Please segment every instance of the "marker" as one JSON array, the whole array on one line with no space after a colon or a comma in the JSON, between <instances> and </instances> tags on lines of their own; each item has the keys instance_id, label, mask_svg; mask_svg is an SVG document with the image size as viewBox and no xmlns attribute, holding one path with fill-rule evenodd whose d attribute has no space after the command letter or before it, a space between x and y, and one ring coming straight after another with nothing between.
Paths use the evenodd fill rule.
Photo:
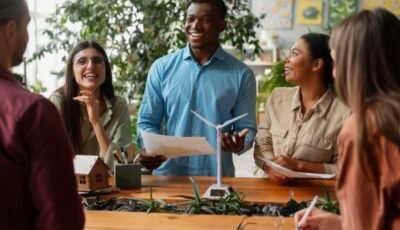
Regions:
<instances>
[{"instance_id":1,"label":"marker","mask_svg":"<svg viewBox=\"0 0 400 230\"><path fill-rule=\"evenodd\" d=\"M296 226L296 229L300 229L299 226L303 224L308 217L314 207L315 206L318 199L318 196L315 196L312 201L310 205L307 209L305 213L302 217L301 219Z\"/></svg>"},{"instance_id":2,"label":"marker","mask_svg":"<svg viewBox=\"0 0 400 230\"><path fill-rule=\"evenodd\" d=\"M114 157L117 161L119 163L123 163L122 160L122 158L118 150L114 150L113 153Z\"/></svg>"},{"instance_id":3,"label":"marker","mask_svg":"<svg viewBox=\"0 0 400 230\"><path fill-rule=\"evenodd\" d=\"M124 148L121 147L120 150L122 158L124 162L124 164L128 164L128 161L126 151L125 153Z\"/></svg>"}]
</instances>

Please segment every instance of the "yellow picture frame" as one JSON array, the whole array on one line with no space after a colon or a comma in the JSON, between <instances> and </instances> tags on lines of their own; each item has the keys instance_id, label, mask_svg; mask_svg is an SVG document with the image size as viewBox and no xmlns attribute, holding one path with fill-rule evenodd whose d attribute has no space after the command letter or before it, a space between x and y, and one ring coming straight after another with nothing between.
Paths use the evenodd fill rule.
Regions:
<instances>
[{"instance_id":1,"label":"yellow picture frame","mask_svg":"<svg viewBox=\"0 0 400 230\"><path fill-rule=\"evenodd\" d=\"M390 11L395 14L395 15L400 16L400 1L398 0L365 0L364 3L364 9L372 9L377 7L381 7L386 9Z\"/></svg>"},{"instance_id":2,"label":"yellow picture frame","mask_svg":"<svg viewBox=\"0 0 400 230\"><path fill-rule=\"evenodd\" d=\"M323 20L323 1L319 0L300 0L298 1L297 12L297 16L296 14L298 24L307 25L321 25Z\"/></svg>"}]
</instances>

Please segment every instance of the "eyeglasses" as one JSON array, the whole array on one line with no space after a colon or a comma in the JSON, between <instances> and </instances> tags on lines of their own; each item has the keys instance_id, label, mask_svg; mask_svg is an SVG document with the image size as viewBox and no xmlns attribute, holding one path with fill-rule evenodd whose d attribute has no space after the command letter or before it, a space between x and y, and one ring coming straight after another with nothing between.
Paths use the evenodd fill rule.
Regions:
<instances>
[{"instance_id":1,"label":"eyeglasses","mask_svg":"<svg viewBox=\"0 0 400 230\"><path fill-rule=\"evenodd\" d=\"M104 66L105 60L104 58L100 56L86 57L83 57L85 56L77 58L74 62L74 64L79 67L86 67L88 64L90 59L92 65L97 66Z\"/></svg>"}]
</instances>

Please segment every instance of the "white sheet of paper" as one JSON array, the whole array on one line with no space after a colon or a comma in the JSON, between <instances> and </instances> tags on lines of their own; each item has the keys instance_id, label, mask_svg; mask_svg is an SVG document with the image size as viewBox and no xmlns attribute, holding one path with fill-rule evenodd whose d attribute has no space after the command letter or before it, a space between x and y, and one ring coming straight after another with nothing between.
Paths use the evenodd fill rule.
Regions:
<instances>
[{"instance_id":1,"label":"white sheet of paper","mask_svg":"<svg viewBox=\"0 0 400 230\"><path fill-rule=\"evenodd\" d=\"M287 177L294 178L300 178L319 179L330 179L336 176L334 175L336 174L326 174L312 173L300 172L291 170L281 166L272 161L268 160L266 160L265 164L278 172L283 175Z\"/></svg>"},{"instance_id":2,"label":"white sheet of paper","mask_svg":"<svg viewBox=\"0 0 400 230\"><path fill-rule=\"evenodd\" d=\"M206 137L183 137L169 136L151 133L141 130L141 134L143 141L143 143L147 153L155 153L158 155L163 155L168 158L172 158L176 157L198 155L211 154L215 154L216 150L211 147L207 141Z\"/></svg>"}]
</instances>

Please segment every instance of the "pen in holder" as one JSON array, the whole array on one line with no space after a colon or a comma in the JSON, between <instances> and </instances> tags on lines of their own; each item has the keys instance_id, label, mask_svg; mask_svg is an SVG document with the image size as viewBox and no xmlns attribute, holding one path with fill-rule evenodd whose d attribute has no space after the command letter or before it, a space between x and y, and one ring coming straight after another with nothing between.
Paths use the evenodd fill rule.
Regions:
<instances>
[{"instance_id":1,"label":"pen in holder","mask_svg":"<svg viewBox=\"0 0 400 230\"><path fill-rule=\"evenodd\" d=\"M122 158L124 164L128 164L128 155L124 149L124 147L123 149L121 146L120 151Z\"/></svg>"},{"instance_id":2,"label":"pen in holder","mask_svg":"<svg viewBox=\"0 0 400 230\"><path fill-rule=\"evenodd\" d=\"M141 166L142 165L133 163L134 164L130 164L128 159L128 155L124 148L120 148L113 151L114 156L118 163L114 165L114 179L116 187L118 187L124 189L138 188L141 187Z\"/></svg>"}]
</instances>

